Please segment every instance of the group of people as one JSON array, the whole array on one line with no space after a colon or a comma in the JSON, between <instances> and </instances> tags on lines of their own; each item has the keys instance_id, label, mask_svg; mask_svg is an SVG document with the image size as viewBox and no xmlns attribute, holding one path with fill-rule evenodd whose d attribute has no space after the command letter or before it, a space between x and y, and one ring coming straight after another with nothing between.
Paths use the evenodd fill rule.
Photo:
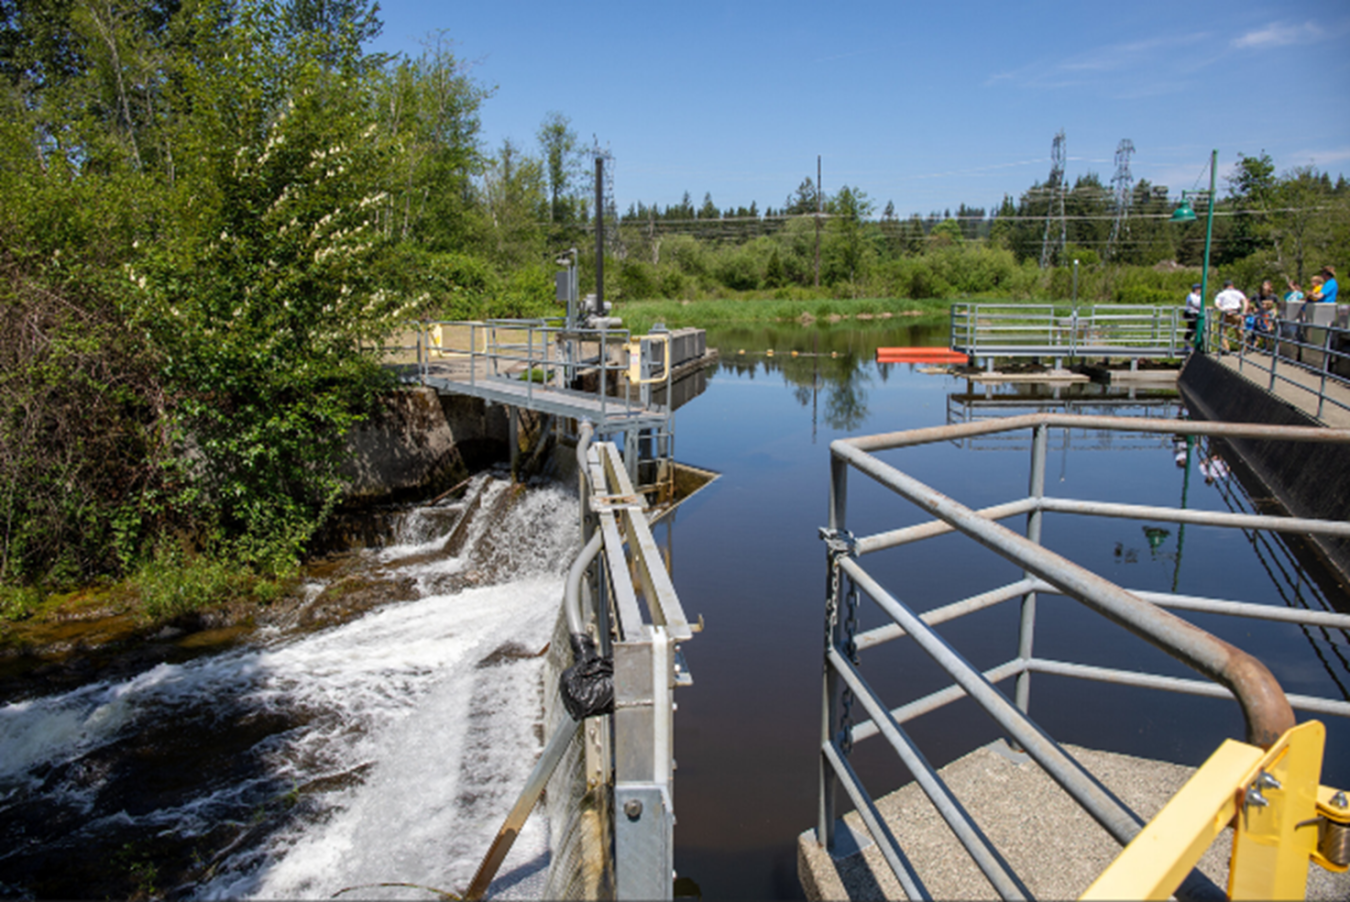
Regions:
<instances>
[{"instance_id":1,"label":"group of people","mask_svg":"<svg viewBox=\"0 0 1350 902\"><path fill-rule=\"evenodd\" d=\"M1234 286L1233 280L1225 280L1222 290L1215 296L1213 305L1221 322L1220 331L1223 352L1231 351L1230 334L1241 342L1244 330L1256 337L1273 333L1276 316L1276 307L1280 300L1287 302L1337 303L1338 287L1334 266L1326 265L1311 281L1309 292L1305 295L1298 283L1287 279L1289 290L1282 299L1276 295L1271 280L1266 280L1250 298ZM1183 315L1186 325L1185 342L1188 350L1194 347L1197 324L1202 310L1201 283L1194 283L1183 308Z\"/></svg>"}]
</instances>

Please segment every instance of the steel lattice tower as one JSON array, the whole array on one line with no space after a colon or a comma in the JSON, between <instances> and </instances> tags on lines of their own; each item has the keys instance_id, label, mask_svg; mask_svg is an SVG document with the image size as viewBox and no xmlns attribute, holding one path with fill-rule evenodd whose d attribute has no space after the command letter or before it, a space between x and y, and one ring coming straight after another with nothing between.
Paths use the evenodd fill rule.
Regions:
<instances>
[{"instance_id":1,"label":"steel lattice tower","mask_svg":"<svg viewBox=\"0 0 1350 902\"><path fill-rule=\"evenodd\" d=\"M1039 268L1045 269L1050 263L1052 258L1051 229L1055 216L1056 201L1058 206L1058 215L1060 226L1058 241L1055 247L1055 254L1061 253L1066 244L1065 183L1066 139L1062 128L1055 136L1052 147L1052 166L1046 189L1049 199Z\"/></svg>"},{"instance_id":2,"label":"steel lattice tower","mask_svg":"<svg viewBox=\"0 0 1350 902\"><path fill-rule=\"evenodd\" d=\"M1115 174L1111 181L1115 208L1115 216L1106 251L1106 259L1112 259L1116 250L1117 242L1123 239L1128 232L1128 213L1132 200L1133 180L1130 168L1130 159L1135 150L1131 139L1122 139L1119 143L1115 156Z\"/></svg>"}]
</instances>

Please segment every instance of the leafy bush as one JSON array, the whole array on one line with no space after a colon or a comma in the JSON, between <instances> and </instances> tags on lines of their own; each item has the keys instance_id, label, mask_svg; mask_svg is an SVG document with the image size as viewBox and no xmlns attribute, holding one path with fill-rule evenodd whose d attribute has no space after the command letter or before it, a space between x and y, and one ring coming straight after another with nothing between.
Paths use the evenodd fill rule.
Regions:
<instances>
[{"instance_id":1,"label":"leafy bush","mask_svg":"<svg viewBox=\"0 0 1350 902\"><path fill-rule=\"evenodd\" d=\"M152 621L167 620L205 607L247 596L251 580L247 570L223 560L202 556L189 556L179 553L161 553L142 566L130 581L131 588L139 595L141 616Z\"/></svg>"}]
</instances>

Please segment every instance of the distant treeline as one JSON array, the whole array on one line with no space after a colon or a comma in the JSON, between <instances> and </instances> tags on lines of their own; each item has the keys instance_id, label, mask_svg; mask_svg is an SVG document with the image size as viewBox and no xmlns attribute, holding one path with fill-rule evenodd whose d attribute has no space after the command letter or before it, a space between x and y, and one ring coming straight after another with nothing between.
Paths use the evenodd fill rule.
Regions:
<instances>
[{"instance_id":1,"label":"distant treeline","mask_svg":"<svg viewBox=\"0 0 1350 902\"><path fill-rule=\"evenodd\" d=\"M1168 188L1140 180L1125 197L1116 194L1089 173L1068 184L1035 184L1017 199L1006 197L996 211L961 205L956 210L899 218L889 200L879 216L863 189L848 186L818 199L814 180L806 178L780 209L751 207L719 212L710 194L695 209L688 194L673 206L632 204L608 250L615 257L613 293L630 298L707 297L735 293L787 297L823 291L837 297L933 297L1068 298L1072 291L1072 263L1078 260L1080 297L1124 303L1178 302L1203 262L1206 214L1201 196L1196 223L1173 225ZM1287 278L1302 283L1323 265L1350 258L1350 183L1305 166L1277 174L1273 160L1264 154L1239 157L1237 170L1217 197L1210 266L1252 289L1269 277L1282 289Z\"/></svg>"}]
</instances>

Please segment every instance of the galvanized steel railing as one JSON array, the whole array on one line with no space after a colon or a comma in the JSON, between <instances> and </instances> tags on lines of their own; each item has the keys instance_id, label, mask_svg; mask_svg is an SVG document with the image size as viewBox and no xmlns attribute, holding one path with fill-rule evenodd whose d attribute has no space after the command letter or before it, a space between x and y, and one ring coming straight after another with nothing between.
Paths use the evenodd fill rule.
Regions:
<instances>
[{"instance_id":1,"label":"galvanized steel railing","mask_svg":"<svg viewBox=\"0 0 1350 902\"><path fill-rule=\"evenodd\" d=\"M927 898L921 879L906 858L847 759L853 743L881 734L885 737L988 880L1003 898L1026 898L1028 890L946 786L902 726L910 720L970 695L1051 777L1119 842L1126 845L1140 830L1143 822L1028 717L1032 673L1045 673L1204 696L1236 697L1247 721L1247 741L1266 747L1294 725L1293 709L1350 717L1350 701L1286 694L1261 662L1162 608L1200 611L1350 630L1350 615L1156 592L1128 591L1041 546L1042 520L1049 512L1350 537L1350 522L1205 511L1051 497L1044 492L1048 431L1060 427L1313 442L1350 442L1350 430L1044 414L1033 414L992 422L960 424L832 442L829 526L821 531L829 549L830 575L822 714L818 842L833 849L838 785L842 785L909 898ZM874 452L1025 429L1032 432L1029 495L976 512L875 457ZM860 564L861 556L955 531L961 532L1024 569L1022 579L919 614L875 580ZM1035 657L1033 650L1037 595L1065 594L1120 625L1204 675L1203 681ZM861 652L908 635L952 676L954 685L890 709L868 685L859 668ZM1015 599L1022 605L1016 658L979 672L934 629L936 625ZM857 538L846 530L848 472L852 467L934 516L928 523ZM858 594L871 598L893 622L856 634ZM1194 872L1177 894L1202 891L1207 880ZM1025 515L1025 535L995 521ZM994 687L997 682L1017 678L1012 701ZM861 704L870 719L848 723L852 705Z\"/></svg>"},{"instance_id":2,"label":"galvanized steel railing","mask_svg":"<svg viewBox=\"0 0 1350 902\"><path fill-rule=\"evenodd\" d=\"M1316 418L1323 419L1328 405L1350 413L1350 330L1332 325L1310 325L1294 320L1275 319L1270 332L1260 332L1247 328L1238 349L1238 372L1253 378L1246 370L1250 368L1262 374L1260 379L1272 393L1278 386L1316 401ZM1214 350L1220 346L1220 323L1214 323L1216 334L1209 346Z\"/></svg>"},{"instance_id":3,"label":"galvanized steel railing","mask_svg":"<svg viewBox=\"0 0 1350 902\"><path fill-rule=\"evenodd\" d=\"M1179 307L1100 305L1066 308L1053 305L1019 304L953 303L950 312L951 349L990 361L997 357L1048 357L1057 359L1079 357L1154 357L1175 358L1184 355L1184 324Z\"/></svg>"},{"instance_id":4,"label":"galvanized steel railing","mask_svg":"<svg viewBox=\"0 0 1350 902\"><path fill-rule=\"evenodd\" d=\"M586 640L612 668L612 709L589 714L580 725L565 713L463 898L481 899L553 773L573 742L584 741L587 784L611 787L609 808L601 813L611 827L603 833L614 838L613 848L597 852L610 857L617 900L671 899L673 895L674 763L674 688L693 683L678 646L700 628L689 623L649 527L644 499L632 483L620 451L612 442L591 442L592 424L580 424L577 453L585 541L567 576L562 607L570 635Z\"/></svg>"}]
</instances>

